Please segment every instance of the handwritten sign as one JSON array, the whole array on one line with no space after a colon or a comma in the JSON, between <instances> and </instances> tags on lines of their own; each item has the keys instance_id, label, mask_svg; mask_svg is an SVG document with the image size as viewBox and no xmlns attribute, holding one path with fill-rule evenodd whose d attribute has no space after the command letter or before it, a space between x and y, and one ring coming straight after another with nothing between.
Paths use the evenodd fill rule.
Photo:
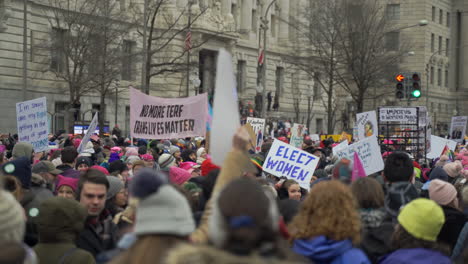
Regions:
<instances>
[{"instance_id":1,"label":"handwritten sign","mask_svg":"<svg viewBox=\"0 0 468 264\"><path fill-rule=\"evenodd\" d=\"M354 153L357 153L362 162L365 171L367 176L374 173L381 171L384 167L384 163L380 152L380 148L377 141L377 137L370 137L353 144L348 146L348 147L337 152L336 155L339 159L344 158L348 159L352 161L354 158Z\"/></svg>"},{"instance_id":2,"label":"handwritten sign","mask_svg":"<svg viewBox=\"0 0 468 264\"><path fill-rule=\"evenodd\" d=\"M199 136L204 136L206 131L206 120L208 108L207 103L207 94L201 94L193 97L181 98L160 98L147 95L131 87L130 92L130 120L131 136L136 138L155 139L181 138Z\"/></svg>"},{"instance_id":3,"label":"handwritten sign","mask_svg":"<svg viewBox=\"0 0 468 264\"><path fill-rule=\"evenodd\" d=\"M265 127L266 120L265 119L257 118L247 117L246 123L251 125L254 131L256 136L255 145L255 150L257 153L260 152L261 146L263 143L263 139Z\"/></svg>"},{"instance_id":4,"label":"handwritten sign","mask_svg":"<svg viewBox=\"0 0 468 264\"><path fill-rule=\"evenodd\" d=\"M365 138L373 136L378 136L378 126L377 122L376 113L375 111L368 111L370 112L359 113L356 115L358 134L359 141L360 140L365 139Z\"/></svg>"},{"instance_id":5,"label":"handwritten sign","mask_svg":"<svg viewBox=\"0 0 468 264\"><path fill-rule=\"evenodd\" d=\"M306 127L304 125L295 123L292 128L291 133L290 144L295 147L297 148L301 148L303 143L304 136L304 132L306 129Z\"/></svg>"},{"instance_id":6,"label":"handwritten sign","mask_svg":"<svg viewBox=\"0 0 468 264\"><path fill-rule=\"evenodd\" d=\"M344 141L332 148L333 155L336 155L337 152L342 150L348 147L349 143L348 140L346 140Z\"/></svg>"},{"instance_id":7,"label":"handwritten sign","mask_svg":"<svg viewBox=\"0 0 468 264\"><path fill-rule=\"evenodd\" d=\"M450 138L455 141L459 143L461 143L463 140L465 136L466 130L466 126L468 118L467 116L459 116L455 117L452 117L451 123L450 134Z\"/></svg>"},{"instance_id":8,"label":"handwritten sign","mask_svg":"<svg viewBox=\"0 0 468 264\"><path fill-rule=\"evenodd\" d=\"M97 132L94 130L96 130L98 123L98 112L96 112L89 126L87 131L80 144L77 150L78 153L82 153L82 152L86 146L94 132ZM100 132L98 131L97 131L98 133Z\"/></svg>"},{"instance_id":9,"label":"handwritten sign","mask_svg":"<svg viewBox=\"0 0 468 264\"><path fill-rule=\"evenodd\" d=\"M414 108L380 108L379 111L379 117L381 122L414 122L414 124L417 120L417 108L412 107Z\"/></svg>"},{"instance_id":10,"label":"handwritten sign","mask_svg":"<svg viewBox=\"0 0 468 264\"><path fill-rule=\"evenodd\" d=\"M310 182L319 160L319 158L315 156L276 139L275 138L268 155L263 165L263 170L268 173L272 174L279 177L284 176L288 178L297 181L302 188L309 190L310 186Z\"/></svg>"},{"instance_id":11,"label":"handwritten sign","mask_svg":"<svg viewBox=\"0 0 468 264\"><path fill-rule=\"evenodd\" d=\"M18 137L19 141L24 142L28 142L32 144L35 152L39 152L48 150L48 125L47 108L46 97L39 98L27 101L16 103L17 128L18 132Z\"/></svg>"},{"instance_id":12,"label":"handwritten sign","mask_svg":"<svg viewBox=\"0 0 468 264\"><path fill-rule=\"evenodd\" d=\"M430 139L431 151L427 153L427 158L432 159L439 158L445 146L448 146L450 150L455 151L455 150L457 143L456 141L451 140L436 136L432 135L431 134Z\"/></svg>"}]
</instances>

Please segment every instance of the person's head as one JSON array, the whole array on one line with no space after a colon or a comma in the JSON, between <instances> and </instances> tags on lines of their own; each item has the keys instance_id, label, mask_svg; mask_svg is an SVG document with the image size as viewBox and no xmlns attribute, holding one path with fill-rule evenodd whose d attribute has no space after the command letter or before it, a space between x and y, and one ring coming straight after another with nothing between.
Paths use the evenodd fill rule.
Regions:
<instances>
[{"instance_id":1,"label":"person's head","mask_svg":"<svg viewBox=\"0 0 468 264\"><path fill-rule=\"evenodd\" d=\"M35 173L41 175L41 176L46 182L50 183L56 180L57 176L58 175L62 173L62 171L57 169L56 168L51 161L40 161L32 167L32 173Z\"/></svg>"},{"instance_id":2,"label":"person's head","mask_svg":"<svg viewBox=\"0 0 468 264\"><path fill-rule=\"evenodd\" d=\"M56 190L57 196L72 199L76 199L76 194L77 192L79 179L72 178L59 175L58 174Z\"/></svg>"},{"instance_id":3,"label":"person's head","mask_svg":"<svg viewBox=\"0 0 468 264\"><path fill-rule=\"evenodd\" d=\"M360 178L351 184L351 189L358 203L359 208L368 209L375 209L380 208L384 206L384 194L383 189L379 182L375 179L370 177L363 177L365 178Z\"/></svg>"},{"instance_id":4,"label":"person's head","mask_svg":"<svg viewBox=\"0 0 468 264\"><path fill-rule=\"evenodd\" d=\"M183 161L194 161L194 163L197 159L196 152L190 149L186 149L181 153L181 157Z\"/></svg>"},{"instance_id":5,"label":"person's head","mask_svg":"<svg viewBox=\"0 0 468 264\"><path fill-rule=\"evenodd\" d=\"M61 152L61 159L64 164L73 165L78 155L78 153L76 149L74 147L70 146L69 147L65 147Z\"/></svg>"},{"instance_id":6,"label":"person's head","mask_svg":"<svg viewBox=\"0 0 468 264\"><path fill-rule=\"evenodd\" d=\"M123 161L119 160L114 160L116 161L111 162L109 166L109 172L111 175L115 175L116 173L121 175L123 179L127 179L127 178L129 175L129 170L127 166Z\"/></svg>"},{"instance_id":7,"label":"person's head","mask_svg":"<svg viewBox=\"0 0 468 264\"><path fill-rule=\"evenodd\" d=\"M246 255L267 245L275 247L274 243L277 239L279 230L279 212L275 200L270 193L264 191L260 184L253 179L244 177L233 181L226 186L215 198L213 205L213 213L208 223L210 239L214 246L232 253L242 255ZM275 248L271 248L272 253L277 253Z\"/></svg>"},{"instance_id":8,"label":"person's head","mask_svg":"<svg viewBox=\"0 0 468 264\"><path fill-rule=\"evenodd\" d=\"M154 165L154 157L150 154L143 154L145 155L141 155L141 159L144 161L145 167L147 167L152 168Z\"/></svg>"},{"instance_id":9,"label":"person's head","mask_svg":"<svg viewBox=\"0 0 468 264\"><path fill-rule=\"evenodd\" d=\"M388 156L385 162L384 171L384 177L387 181L391 183L396 182L407 182L412 181L414 172L413 164L407 153L401 152L394 152Z\"/></svg>"},{"instance_id":10,"label":"person's head","mask_svg":"<svg viewBox=\"0 0 468 264\"><path fill-rule=\"evenodd\" d=\"M290 179L285 181L284 182L281 187L283 190L287 192L287 198L290 199L300 201L302 195L301 193L301 189L299 185L295 180Z\"/></svg>"},{"instance_id":11,"label":"person's head","mask_svg":"<svg viewBox=\"0 0 468 264\"><path fill-rule=\"evenodd\" d=\"M158 159L158 163L160 167L161 170L165 171L169 171L170 168L174 166L176 166L176 159L171 155L167 153L163 153Z\"/></svg>"},{"instance_id":12,"label":"person's head","mask_svg":"<svg viewBox=\"0 0 468 264\"><path fill-rule=\"evenodd\" d=\"M31 185L32 172L31 169L31 164L28 158L24 157L19 157L10 162L6 163L2 166L2 170L3 174L7 175L11 175L17 178L21 184L22 189L30 189Z\"/></svg>"},{"instance_id":13,"label":"person's head","mask_svg":"<svg viewBox=\"0 0 468 264\"><path fill-rule=\"evenodd\" d=\"M448 176L452 178L456 178L460 175L463 170L463 166L462 166L461 162L457 161L449 163L448 163L443 166L444 171L446 172Z\"/></svg>"},{"instance_id":14,"label":"person's head","mask_svg":"<svg viewBox=\"0 0 468 264\"><path fill-rule=\"evenodd\" d=\"M457 209L459 208L459 204L457 196L457 191L455 187L451 184L447 182L437 179L430 181L429 190L429 198L434 201L438 204L442 206L449 206L453 208Z\"/></svg>"},{"instance_id":15,"label":"person's head","mask_svg":"<svg viewBox=\"0 0 468 264\"><path fill-rule=\"evenodd\" d=\"M205 148L203 147L202 147L198 149L196 153L197 154L197 158L206 159L207 157L207 153Z\"/></svg>"},{"instance_id":16,"label":"person's head","mask_svg":"<svg viewBox=\"0 0 468 264\"><path fill-rule=\"evenodd\" d=\"M392 245L394 249L419 248L436 249L437 247L436 241L445 221L445 217L442 208L433 201L424 198L420 198L414 200L406 205L400 212L398 216L398 223L392 236Z\"/></svg>"},{"instance_id":17,"label":"person's head","mask_svg":"<svg viewBox=\"0 0 468 264\"><path fill-rule=\"evenodd\" d=\"M14 146L12 152L12 158L15 159L22 157L24 157L26 158L32 163L34 152L33 147L30 143L26 142L17 142Z\"/></svg>"},{"instance_id":18,"label":"person's head","mask_svg":"<svg viewBox=\"0 0 468 264\"><path fill-rule=\"evenodd\" d=\"M19 203L9 192L0 189L0 242L22 242L24 237L26 224L25 223L26 218L25 217L23 209Z\"/></svg>"},{"instance_id":19,"label":"person's head","mask_svg":"<svg viewBox=\"0 0 468 264\"><path fill-rule=\"evenodd\" d=\"M169 153L175 157L176 159L180 159L181 157L181 151L179 147L174 145L171 145L169 149Z\"/></svg>"},{"instance_id":20,"label":"person's head","mask_svg":"<svg viewBox=\"0 0 468 264\"><path fill-rule=\"evenodd\" d=\"M144 161L140 160L136 160L135 162L134 160L132 167L132 171L133 175L135 175L139 172L138 171L145 167L145 165Z\"/></svg>"},{"instance_id":21,"label":"person's head","mask_svg":"<svg viewBox=\"0 0 468 264\"><path fill-rule=\"evenodd\" d=\"M88 216L95 217L99 216L104 208L109 187L109 183L107 179L105 174L98 170L94 169L89 169L81 178L79 184L79 189L78 194L80 203L86 208L88 212Z\"/></svg>"},{"instance_id":22,"label":"person's head","mask_svg":"<svg viewBox=\"0 0 468 264\"><path fill-rule=\"evenodd\" d=\"M290 225L292 231L291 236L292 239L308 239L318 236L325 236L332 240L339 241L348 239L352 241L355 245L359 243L360 239L360 217L357 210L357 204L353 195L349 187L337 180L320 181L312 187L309 194L303 202L299 212Z\"/></svg>"}]
</instances>

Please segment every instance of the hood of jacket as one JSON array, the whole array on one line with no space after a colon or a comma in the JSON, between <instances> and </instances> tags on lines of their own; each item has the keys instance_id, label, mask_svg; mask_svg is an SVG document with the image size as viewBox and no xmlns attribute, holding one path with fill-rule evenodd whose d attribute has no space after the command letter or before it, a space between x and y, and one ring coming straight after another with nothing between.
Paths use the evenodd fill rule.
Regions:
<instances>
[{"instance_id":1,"label":"hood of jacket","mask_svg":"<svg viewBox=\"0 0 468 264\"><path fill-rule=\"evenodd\" d=\"M362 227L363 229L370 228L375 228L380 226L385 218L387 214L384 208L379 208L377 209L361 209L360 212Z\"/></svg>"},{"instance_id":2,"label":"hood of jacket","mask_svg":"<svg viewBox=\"0 0 468 264\"><path fill-rule=\"evenodd\" d=\"M415 186L409 182L395 182L390 185L387 189L387 193L385 197L385 208L388 213L394 218L398 216L400 208L404 205L415 199L419 197L419 194Z\"/></svg>"},{"instance_id":3,"label":"hood of jacket","mask_svg":"<svg viewBox=\"0 0 468 264\"><path fill-rule=\"evenodd\" d=\"M382 258L379 263L382 264L401 263L424 264L429 263L448 264L452 263L450 258L437 251L421 248L414 248L412 249L400 249Z\"/></svg>"},{"instance_id":4,"label":"hood of jacket","mask_svg":"<svg viewBox=\"0 0 468 264\"><path fill-rule=\"evenodd\" d=\"M370 263L367 258L361 250L354 248L350 240L335 241L329 239L324 236L320 236L308 240L300 239L295 240L293 244L293 251L300 255L304 256L317 263Z\"/></svg>"},{"instance_id":5,"label":"hood of jacket","mask_svg":"<svg viewBox=\"0 0 468 264\"><path fill-rule=\"evenodd\" d=\"M441 167L435 167L431 172L429 176L430 178L430 180L439 179L444 181L448 181L449 176L448 175L445 170Z\"/></svg>"}]
</instances>

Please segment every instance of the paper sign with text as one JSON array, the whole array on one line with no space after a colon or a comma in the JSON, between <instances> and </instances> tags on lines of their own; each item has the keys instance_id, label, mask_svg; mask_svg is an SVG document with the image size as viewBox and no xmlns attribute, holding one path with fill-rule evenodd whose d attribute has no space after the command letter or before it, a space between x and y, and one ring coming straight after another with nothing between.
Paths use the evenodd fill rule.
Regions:
<instances>
[{"instance_id":1,"label":"paper sign with text","mask_svg":"<svg viewBox=\"0 0 468 264\"><path fill-rule=\"evenodd\" d=\"M336 155L337 152L342 150L348 147L349 143L348 140L346 140L342 142L336 146L332 148L333 155Z\"/></svg>"},{"instance_id":2,"label":"paper sign with text","mask_svg":"<svg viewBox=\"0 0 468 264\"><path fill-rule=\"evenodd\" d=\"M377 141L377 137L370 137L350 145L346 148L337 152L336 155L339 159L344 158L348 159L352 161L354 158L354 153L356 152L361 160L365 171L367 176L374 173L381 171L384 167L384 163L381 155L380 148Z\"/></svg>"},{"instance_id":3,"label":"paper sign with text","mask_svg":"<svg viewBox=\"0 0 468 264\"><path fill-rule=\"evenodd\" d=\"M263 141L264 134L266 121L265 119L257 118L247 117L246 123L251 125L254 131L256 136L255 145L255 152L260 152Z\"/></svg>"},{"instance_id":4,"label":"paper sign with text","mask_svg":"<svg viewBox=\"0 0 468 264\"><path fill-rule=\"evenodd\" d=\"M414 108L408 107L406 108L380 108L379 110L379 114L380 122L397 122L412 123L410 122L416 123L418 118L417 109L418 108Z\"/></svg>"},{"instance_id":5,"label":"paper sign with text","mask_svg":"<svg viewBox=\"0 0 468 264\"><path fill-rule=\"evenodd\" d=\"M458 116L456 117L452 117L451 123L450 134L450 138L455 141L459 143L461 143L465 137L467 120L468 118L467 116Z\"/></svg>"},{"instance_id":6,"label":"paper sign with text","mask_svg":"<svg viewBox=\"0 0 468 264\"><path fill-rule=\"evenodd\" d=\"M432 135L430 137L431 152L427 153L427 158L432 159L434 159L440 157L443 150L444 150L445 146L448 146L450 150L455 151L457 143L457 142L452 140Z\"/></svg>"},{"instance_id":7,"label":"paper sign with text","mask_svg":"<svg viewBox=\"0 0 468 264\"><path fill-rule=\"evenodd\" d=\"M49 130L48 121L47 106L46 97L39 98L27 101L16 103L16 111L18 135L19 142L28 142L32 144L35 152L39 152L48 150L48 136Z\"/></svg>"},{"instance_id":8,"label":"paper sign with text","mask_svg":"<svg viewBox=\"0 0 468 264\"><path fill-rule=\"evenodd\" d=\"M98 112L96 112L89 126L87 131L80 144L77 150L78 153L82 153L85 148L91 137L96 131L95 131L98 124Z\"/></svg>"},{"instance_id":9,"label":"paper sign with text","mask_svg":"<svg viewBox=\"0 0 468 264\"><path fill-rule=\"evenodd\" d=\"M204 136L206 131L206 120L208 108L207 103L207 94L201 94L193 97L179 98L162 98L150 96L143 93L134 88L130 88L130 131L132 137L148 139L162 139L181 138L199 136Z\"/></svg>"},{"instance_id":10,"label":"paper sign with text","mask_svg":"<svg viewBox=\"0 0 468 264\"><path fill-rule=\"evenodd\" d=\"M292 128L291 131L290 145L291 145L297 148L302 148L303 141L304 137L304 133L306 129L305 125L295 123Z\"/></svg>"},{"instance_id":11,"label":"paper sign with text","mask_svg":"<svg viewBox=\"0 0 468 264\"><path fill-rule=\"evenodd\" d=\"M263 170L268 173L280 177L284 176L288 178L297 181L302 188L309 190L310 188L310 182L319 160L319 158L309 153L294 147L279 140L275 139L272 145L268 155L263 165Z\"/></svg>"},{"instance_id":12,"label":"paper sign with text","mask_svg":"<svg viewBox=\"0 0 468 264\"><path fill-rule=\"evenodd\" d=\"M376 112L374 111L368 111L370 112L358 113L356 116L356 120L358 131L358 136L359 140L362 140L368 137L374 136L378 136L378 125L377 121Z\"/></svg>"}]
</instances>

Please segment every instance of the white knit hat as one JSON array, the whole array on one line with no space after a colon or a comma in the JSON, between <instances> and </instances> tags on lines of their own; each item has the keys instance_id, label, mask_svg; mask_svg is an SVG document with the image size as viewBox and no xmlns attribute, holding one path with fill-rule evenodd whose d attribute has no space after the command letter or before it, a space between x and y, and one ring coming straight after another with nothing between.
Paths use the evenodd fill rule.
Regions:
<instances>
[{"instance_id":1,"label":"white knit hat","mask_svg":"<svg viewBox=\"0 0 468 264\"><path fill-rule=\"evenodd\" d=\"M11 194L3 190L0 190L0 241L6 241L19 242L23 241L23 239L25 232L25 216L23 208L21 206Z\"/></svg>"}]
</instances>

